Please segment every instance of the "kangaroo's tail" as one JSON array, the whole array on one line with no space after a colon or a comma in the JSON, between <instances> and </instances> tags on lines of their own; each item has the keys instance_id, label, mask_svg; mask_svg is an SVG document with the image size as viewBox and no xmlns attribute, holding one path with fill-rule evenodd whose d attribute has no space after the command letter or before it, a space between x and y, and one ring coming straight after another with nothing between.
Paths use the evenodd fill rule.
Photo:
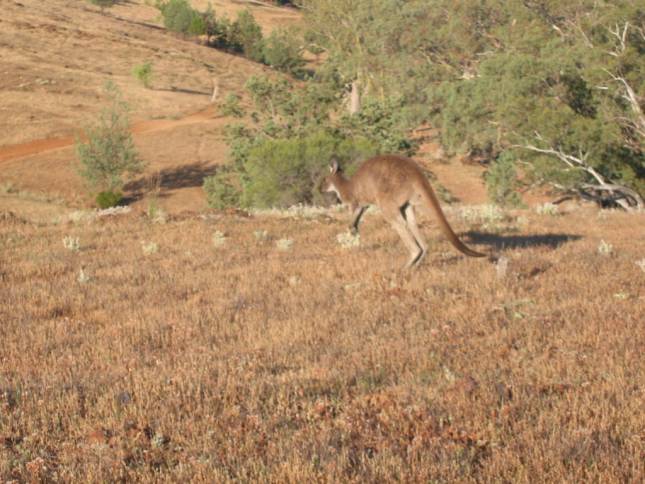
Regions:
<instances>
[{"instance_id":1,"label":"kangaroo's tail","mask_svg":"<svg viewBox=\"0 0 645 484\"><path fill-rule=\"evenodd\" d=\"M433 190L428 181L425 179L420 191L424 200L432 209L435 213L441 229L444 234L455 248L467 256L476 257L485 257L486 255L475 251L466 246L456 235L449 224L442 210L438 200Z\"/></svg>"}]
</instances>

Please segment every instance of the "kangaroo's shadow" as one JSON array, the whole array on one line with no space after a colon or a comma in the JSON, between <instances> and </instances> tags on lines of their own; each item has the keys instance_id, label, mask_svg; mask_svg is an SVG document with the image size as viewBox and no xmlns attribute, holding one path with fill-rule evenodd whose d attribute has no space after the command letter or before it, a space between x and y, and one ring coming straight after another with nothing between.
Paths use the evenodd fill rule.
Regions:
<instances>
[{"instance_id":1,"label":"kangaroo's shadow","mask_svg":"<svg viewBox=\"0 0 645 484\"><path fill-rule=\"evenodd\" d=\"M473 231L469 231L464 234L468 240L476 244L480 244L487 245L497 250L537 247L542 247L557 248L565 243L582 239L581 235L552 233L531 235L502 235Z\"/></svg>"}]
</instances>

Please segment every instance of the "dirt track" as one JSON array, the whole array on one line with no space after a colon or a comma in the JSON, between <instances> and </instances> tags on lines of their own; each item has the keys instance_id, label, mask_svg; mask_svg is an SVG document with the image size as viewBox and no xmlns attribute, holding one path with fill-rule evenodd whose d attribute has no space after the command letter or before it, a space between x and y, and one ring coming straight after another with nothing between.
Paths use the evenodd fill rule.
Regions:
<instances>
[{"instance_id":1,"label":"dirt track","mask_svg":"<svg viewBox=\"0 0 645 484\"><path fill-rule=\"evenodd\" d=\"M0 163L21 158L45 153L62 148L71 147L75 141L75 136L67 136L65 137L49 138L12 145L0 147ZM143 121L136 123L132 126L132 134L139 134L159 131L171 129L187 125L215 119L215 111L212 106L206 109L177 120L170 120L164 119Z\"/></svg>"}]
</instances>

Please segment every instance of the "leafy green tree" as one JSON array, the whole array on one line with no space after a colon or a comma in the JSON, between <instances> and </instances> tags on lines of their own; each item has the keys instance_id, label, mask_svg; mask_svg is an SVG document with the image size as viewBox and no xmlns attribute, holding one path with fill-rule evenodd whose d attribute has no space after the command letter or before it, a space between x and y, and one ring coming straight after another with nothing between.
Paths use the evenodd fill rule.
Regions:
<instances>
[{"instance_id":1,"label":"leafy green tree","mask_svg":"<svg viewBox=\"0 0 645 484\"><path fill-rule=\"evenodd\" d=\"M113 83L109 82L105 88L110 105L104 109L96 123L85 128L83 138L77 138L75 145L77 156L80 162L79 170L80 174L87 182L92 191L100 190L99 199L104 200L119 200L119 196L127 177L141 173L144 168L144 163L137 153L132 137L128 118L129 108L118 89Z\"/></svg>"},{"instance_id":2,"label":"leafy green tree","mask_svg":"<svg viewBox=\"0 0 645 484\"><path fill-rule=\"evenodd\" d=\"M238 13L236 20L231 24L228 35L228 47L240 52L250 59L259 62L264 62L263 51L263 37L261 29L250 11L245 10Z\"/></svg>"},{"instance_id":3,"label":"leafy green tree","mask_svg":"<svg viewBox=\"0 0 645 484\"><path fill-rule=\"evenodd\" d=\"M160 11L163 19L164 25L168 30L179 33L193 35L200 35L206 33L206 21L203 15L192 7L187 0L158 0L156 6Z\"/></svg>"},{"instance_id":4,"label":"leafy green tree","mask_svg":"<svg viewBox=\"0 0 645 484\"><path fill-rule=\"evenodd\" d=\"M645 80L645 9L631 1L602 2L582 0L576 2L477 0L419 0L349 1L313 0L303 2L309 29L307 39L316 51L325 51L327 60L318 73L339 78L341 85L359 80L364 98L381 101L400 99L402 126L428 121L440 128L443 143L448 152L463 152L492 162L508 150L517 151L512 158L525 163L522 170L535 182L544 182L562 190L595 191L628 208L642 204L644 163L643 151Z\"/></svg>"}]
</instances>

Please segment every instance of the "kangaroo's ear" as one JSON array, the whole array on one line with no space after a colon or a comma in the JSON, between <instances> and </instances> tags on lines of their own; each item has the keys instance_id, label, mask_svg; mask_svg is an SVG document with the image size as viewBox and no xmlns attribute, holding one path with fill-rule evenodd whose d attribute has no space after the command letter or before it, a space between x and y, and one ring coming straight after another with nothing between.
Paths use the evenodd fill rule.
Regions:
<instances>
[{"instance_id":1,"label":"kangaroo's ear","mask_svg":"<svg viewBox=\"0 0 645 484\"><path fill-rule=\"evenodd\" d=\"M330 174L334 174L340 171L340 168L337 160L336 159L332 159L330 167Z\"/></svg>"}]
</instances>

